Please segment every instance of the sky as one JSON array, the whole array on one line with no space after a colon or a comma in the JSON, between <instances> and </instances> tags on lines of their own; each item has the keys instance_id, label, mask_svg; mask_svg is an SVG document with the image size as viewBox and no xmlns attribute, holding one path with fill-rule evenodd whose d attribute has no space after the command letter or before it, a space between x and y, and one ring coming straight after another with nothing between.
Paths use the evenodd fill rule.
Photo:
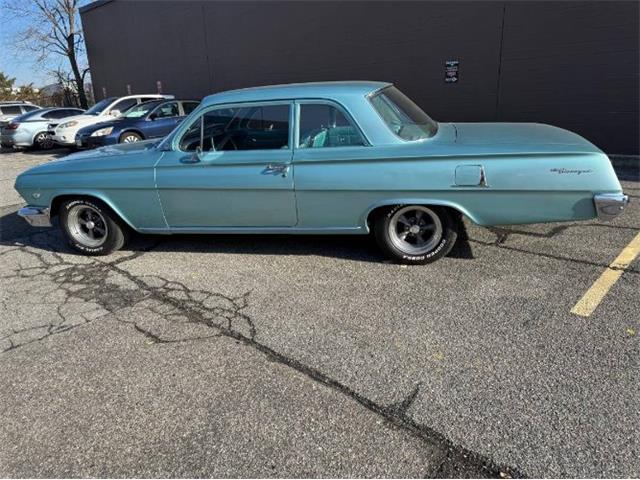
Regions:
<instances>
[{"instance_id":1,"label":"sky","mask_svg":"<svg viewBox=\"0 0 640 480\"><path fill-rule=\"evenodd\" d=\"M37 87L41 87L56 81L48 72L61 66L69 70L68 60L58 55L52 54L46 66L36 65L34 53L21 51L14 47L14 40L19 32L23 31L29 26L30 18L17 18L7 12L0 0L0 69L5 75L16 78L15 86L32 83ZM82 64L86 64L86 59L83 52ZM90 1L81 1L82 6ZM26 3L30 0L19 0Z\"/></svg>"}]
</instances>

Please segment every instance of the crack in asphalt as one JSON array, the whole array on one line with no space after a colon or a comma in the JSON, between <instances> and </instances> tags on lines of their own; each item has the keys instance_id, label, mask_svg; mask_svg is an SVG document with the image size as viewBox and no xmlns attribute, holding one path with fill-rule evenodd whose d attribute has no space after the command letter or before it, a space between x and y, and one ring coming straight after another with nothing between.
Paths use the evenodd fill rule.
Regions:
<instances>
[{"instance_id":1,"label":"crack in asphalt","mask_svg":"<svg viewBox=\"0 0 640 480\"><path fill-rule=\"evenodd\" d=\"M446 453L432 476L451 476L452 465L472 463L489 477L523 477L522 473L510 466L494 464L490 459L454 443L442 434L423 424L416 422L409 413L420 392L420 382L399 402L386 405L375 402L319 370L281 353L257 339L257 330L254 320L243 311L249 306L250 291L234 297L202 289L194 290L181 283L154 275L135 275L120 266L125 262L129 262L157 248L166 240L162 239L129 255L110 261L86 260L80 263L69 262L47 242L47 250L39 250L20 242L10 243L15 247L0 253L0 258L8 258L17 251L35 261L37 265L25 265L19 261L12 274L0 275L0 280L17 282L23 279L44 281L54 285L37 304L56 304L56 317L46 322L27 327L0 332L0 347L4 341L5 345L0 354L4 354L33 343L88 325L97 320L109 315L121 324L128 325L145 338L148 345L164 345L225 337L230 338L264 354L268 360L282 364L350 398L383 418L390 425L400 428L427 443L439 445ZM600 263L527 250L504 244L513 234L537 238L554 238L570 228L589 226L635 230L631 227L596 224L569 224L555 227L542 233L499 227L488 228L497 238L492 242L467 237L465 241L554 259L601 267L609 266ZM207 333L173 336L164 334L138 321L125 318L127 311L132 313L141 308L155 314L173 326L206 328ZM30 240L36 235L49 233L38 231L22 237ZM636 269L626 268L627 273L640 273ZM3 299L2 306L8 311L7 301ZM51 294L57 294L58 298L48 299Z\"/></svg>"},{"instance_id":2,"label":"crack in asphalt","mask_svg":"<svg viewBox=\"0 0 640 480\"><path fill-rule=\"evenodd\" d=\"M163 345L225 337L232 339L263 354L267 359L295 370L313 381L328 387L353 400L384 419L387 424L401 429L428 444L437 446L446 454L434 475L451 476L446 472L457 471L458 465L469 465L488 477L523 477L522 473L510 466L496 464L490 459L454 443L443 435L426 425L416 422L408 412L419 394L420 383L400 402L388 405L378 403L366 397L345 384L314 367L286 355L259 341L254 319L244 312L249 305L251 290L235 297L200 289L190 289L182 283L154 275L136 275L122 268L120 264L138 257L146 252L140 252L109 262L98 261L93 259L79 263L69 261L56 251L37 251L25 245L0 253L0 258L8 260L12 254L27 255L36 265L24 266L19 261L12 274L0 276L0 279L19 285L20 280L34 278L51 284L58 295L58 316L56 320L19 330L14 329L0 333L0 340L8 344L0 353L5 354L30 344L43 341L55 335L85 326L102 317L109 315L122 324L129 325L151 345ZM140 308L158 315L172 327L205 327L206 334L170 336L138 321L129 319ZM73 320L75 314L64 309L69 305L90 307L79 313L79 319ZM31 338L23 338L29 332L39 332Z\"/></svg>"}]
</instances>

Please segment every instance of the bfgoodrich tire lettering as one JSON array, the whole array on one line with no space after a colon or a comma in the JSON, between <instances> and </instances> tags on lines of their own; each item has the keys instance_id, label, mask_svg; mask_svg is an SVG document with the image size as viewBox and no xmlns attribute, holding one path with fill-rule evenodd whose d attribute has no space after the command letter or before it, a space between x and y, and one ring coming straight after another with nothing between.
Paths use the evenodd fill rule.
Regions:
<instances>
[{"instance_id":1,"label":"bfgoodrich tire lettering","mask_svg":"<svg viewBox=\"0 0 640 480\"><path fill-rule=\"evenodd\" d=\"M64 202L61 206L59 211L61 228L70 246L75 250L86 255L96 256L109 254L121 248L126 240L126 228L115 214L103 203L92 199L75 199Z\"/></svg>"},{"instance_id":2,"label":"bfgoodrich tire lettering","mask_svg":"<svg viewBox=\"0 0 640 480\"><path fill-rule=\"evenodd\" d=\"M377 217L374 224L374 234L381 249L391 259L401 263L410 264L424 264L432 262L447 255L453 247L457 238L457 221L446 208L423 205L396 205Z\"/></svg>"}]
</instances>

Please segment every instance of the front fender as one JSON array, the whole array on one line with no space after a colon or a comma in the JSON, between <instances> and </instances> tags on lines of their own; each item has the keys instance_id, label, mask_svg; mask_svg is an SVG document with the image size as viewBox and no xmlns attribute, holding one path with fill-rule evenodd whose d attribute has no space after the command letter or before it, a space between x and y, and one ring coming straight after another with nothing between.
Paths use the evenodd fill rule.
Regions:
<instances>
[{"instance_id":1,"label":"front fender","mask_svg":"<svg viewBox=\"0 0 640 480\"><path fill-rule=\"evenodd\" d=\"M110 198L102 192L98 192L90 190L62 190L51 196L49 202L49 207L51 212L51 216L57 215L57 208L64 197L70 198L75 197L88 197L100 200L104 203L131 228L137 231L138 229L129 216Z\"/></svg>"}]
</instances>

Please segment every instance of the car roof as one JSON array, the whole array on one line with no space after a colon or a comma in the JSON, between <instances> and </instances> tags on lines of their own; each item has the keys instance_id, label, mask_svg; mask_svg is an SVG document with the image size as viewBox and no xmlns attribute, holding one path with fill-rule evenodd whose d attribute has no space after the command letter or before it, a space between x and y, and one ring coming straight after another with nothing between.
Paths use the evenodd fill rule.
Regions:
<instances>
[{"instance_id":1,"label":"car roof","mask_svg":"<svg viewBox=\"0 0 640 480\"><path fill-rule=\"evenodd\" d=\"M174 97L173 95L167 94L131 94L133 95L128 95L117 97L109 97L119 100L135 98L147 97L157 99L173 99Z\"/></svg>"},{"instance_id":2,"label":"car roof","mask_svg":"<svg viewBox=\"0 0 640 480\"><path fill-rule=\"evenodd\" d=\"M364 96L391 85L387 82L367 81L334 81L330 82L320 82L298 83L255 87L226 91L207 96L202 101L203 105L226 103L254 101L264 101L282 99L305 98L332 98L338 96L353 95Z\"/></svg>"}]
</instances>

